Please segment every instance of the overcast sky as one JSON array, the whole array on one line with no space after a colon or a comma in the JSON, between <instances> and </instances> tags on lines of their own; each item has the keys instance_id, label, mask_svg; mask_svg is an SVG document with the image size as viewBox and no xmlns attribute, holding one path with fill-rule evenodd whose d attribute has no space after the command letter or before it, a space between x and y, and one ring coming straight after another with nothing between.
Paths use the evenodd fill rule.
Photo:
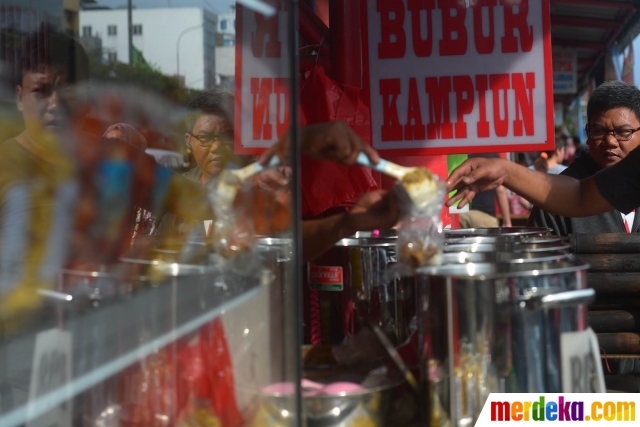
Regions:
<instances>
[{"instance_id":1,"label":"overcast sky","mask_svg":"<svg viewBox=\"0 0 640 427\"><path fill-rule=\"evenodd\" d=\"M229 5L236 2L233 0L133 0L133 5L137 8L167 7L169 6L173 7L194 6L206 8L218 13L226 13L230 12ZM98 3L106 6L113 7L126 6L128 0L97 0Z\"/></svg>"}]
</instances>

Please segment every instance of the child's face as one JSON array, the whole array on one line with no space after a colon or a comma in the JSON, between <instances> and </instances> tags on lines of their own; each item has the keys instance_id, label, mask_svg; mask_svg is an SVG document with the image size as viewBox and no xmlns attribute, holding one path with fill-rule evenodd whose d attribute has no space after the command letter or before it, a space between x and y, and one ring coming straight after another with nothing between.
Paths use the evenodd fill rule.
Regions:
<instances>
[{"instance_id":1,"label":"child's face","mask_svg":"<svg viewBox=\"0 0 640 427\"><path fill-rule=\"evenodd\" d=\"M21 85L16 86L18 110L22 112L27 132L35 139L43 132L58 133L67 126L66 116L62 108L58 91L67 82L64 75L51 69L45 69L41 71L24 72Z\"/></svg>"},{"instance_id":2,"label":"child's face","mask_svg":"<svg viewBox=\"0 0 640 427\"><path fill-rule=\"evenodd\" d=\"M232 153L233 147L233 140L231 137L231 126L224 120L218 116L214 115L203 115L198 118L191 131L185 134L185 141L190 147L191 152L196 162L200 167L206 181L219 173L227 156Z\"/></svg>"}]
</instances>

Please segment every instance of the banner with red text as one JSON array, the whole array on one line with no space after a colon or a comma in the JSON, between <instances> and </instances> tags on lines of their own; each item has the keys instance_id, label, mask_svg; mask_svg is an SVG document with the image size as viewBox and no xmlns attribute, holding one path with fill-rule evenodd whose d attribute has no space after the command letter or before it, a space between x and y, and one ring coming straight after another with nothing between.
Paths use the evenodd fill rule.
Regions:
<instances>
[{"instance_id":1,"label":"banner with red text","mask_svg":"<svg viewBox=\"0 0 640 427\"><path fill-rule=\"evenodd\" d=\"M553 112L553 85L551 55L549 0L367 0L363 52L368 65L368 87L371 105L373 146L382 152L406 155L520 151L550 149L554 143Z\"/></svg>"},{"instance_id":2,"label":"banner with red text","mask_svg":"<svg viewBox=\"0 0 640 427\"><path fill-rule=\"evenodd\" d=\"M289 50L287 32L287 2L281 1L275 14L271 16L266 16L237 4L236 37L235 104L235 154L257 154L274 144L289 126L290 101Z\"/></svg>"}]
</instances>

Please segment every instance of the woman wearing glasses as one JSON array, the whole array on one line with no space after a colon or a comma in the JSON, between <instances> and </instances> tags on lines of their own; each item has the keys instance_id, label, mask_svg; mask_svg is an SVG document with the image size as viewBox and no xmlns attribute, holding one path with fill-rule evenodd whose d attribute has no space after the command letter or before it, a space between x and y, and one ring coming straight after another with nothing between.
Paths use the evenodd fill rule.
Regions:
<instances>
[{"instance_id":1,"label":"woman wearing glasses","mask_svg":"<svg viewBox=\"0 0 640 427\"><path fill-rule=\"evenodd\" d=\"M190 113L187 118L187 131L185 135L185 141L188 153L192 155L196 163L195 167L184 175L203 184L216 176L233 157L233 122L234 100L233 96L227 93L214 91L205 91L194 98L187 107Z\"/></svg>"},{"instance_id":2,"label":"woman wearing glasses","mask_svg":"<svg viewBox=\"0 0 640 427\"><path fill-rule=\"evenodd\" d=\"M238 161L234 157L233 150L234 96L228 93L216 91L204 91L191 100L187 107L189 113L186 120L187 130L184 135L187 152L192 155L196 163L195 167L183 175L190 180L204 184L219 174L226 164L232 161ZM202 221L198 223L170 214L165 214L159 227L159 234L169 236L181 236L195 231L197 235L205 236L211 221Z\"/></svg>"},{"instance_id":3,"label":"woman wearing glasses","mask_svg":"<svg viewBox=\"0 0 640 427\"><path fill-rule=\"evenodd\" d=\"M626 215L640 205L640 150L636 149L640 142L640 92L633 86L620 82L607 82L594 91L593 97L602 99L597 102L589 102L588 111L589 122L587 126L589 154L597 167L593 175L578 180L569 176L545 174L525 168L511 162L494 159L474 159L466 161L449 176L449 188L459 190L446 204L451 205L460 200L462 207L473 198L476 193L504 185L527 199L539 208L552 214L570 217L588 217L617 209ZM625 93L631 95L623 97Z\"/></svg>"}]
</instances>

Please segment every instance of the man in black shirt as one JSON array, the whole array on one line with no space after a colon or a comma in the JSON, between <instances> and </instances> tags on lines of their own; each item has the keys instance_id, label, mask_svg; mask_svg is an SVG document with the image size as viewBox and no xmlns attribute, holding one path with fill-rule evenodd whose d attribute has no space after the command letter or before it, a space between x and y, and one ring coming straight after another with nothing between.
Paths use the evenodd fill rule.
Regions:
<instances>
[{"instance_id":1,"label":"man in black shirt","mask_svg":"<svg viewBox=\"0 0 640 427\"><path fill-rule=\"evenodd\" d=\"M579 179L586 178L605 168L617 163L625 157L640 144L640 133L631 133L628 139L617 133L615 137L609 132L603 131L610 129L634 129L640 127L640 90L634 86L620 81L611 81L603 84L594 91L589 101L587 109L588 123L587 127L589 151L582 151L562 174ZM554 215L534 206L528 221L527 226L552 228L554 234L567 236L573 233L596 233L637 232L640 228L640 216L626 215L616 210L582 218Z\"/></svg>"}]
</instances>

